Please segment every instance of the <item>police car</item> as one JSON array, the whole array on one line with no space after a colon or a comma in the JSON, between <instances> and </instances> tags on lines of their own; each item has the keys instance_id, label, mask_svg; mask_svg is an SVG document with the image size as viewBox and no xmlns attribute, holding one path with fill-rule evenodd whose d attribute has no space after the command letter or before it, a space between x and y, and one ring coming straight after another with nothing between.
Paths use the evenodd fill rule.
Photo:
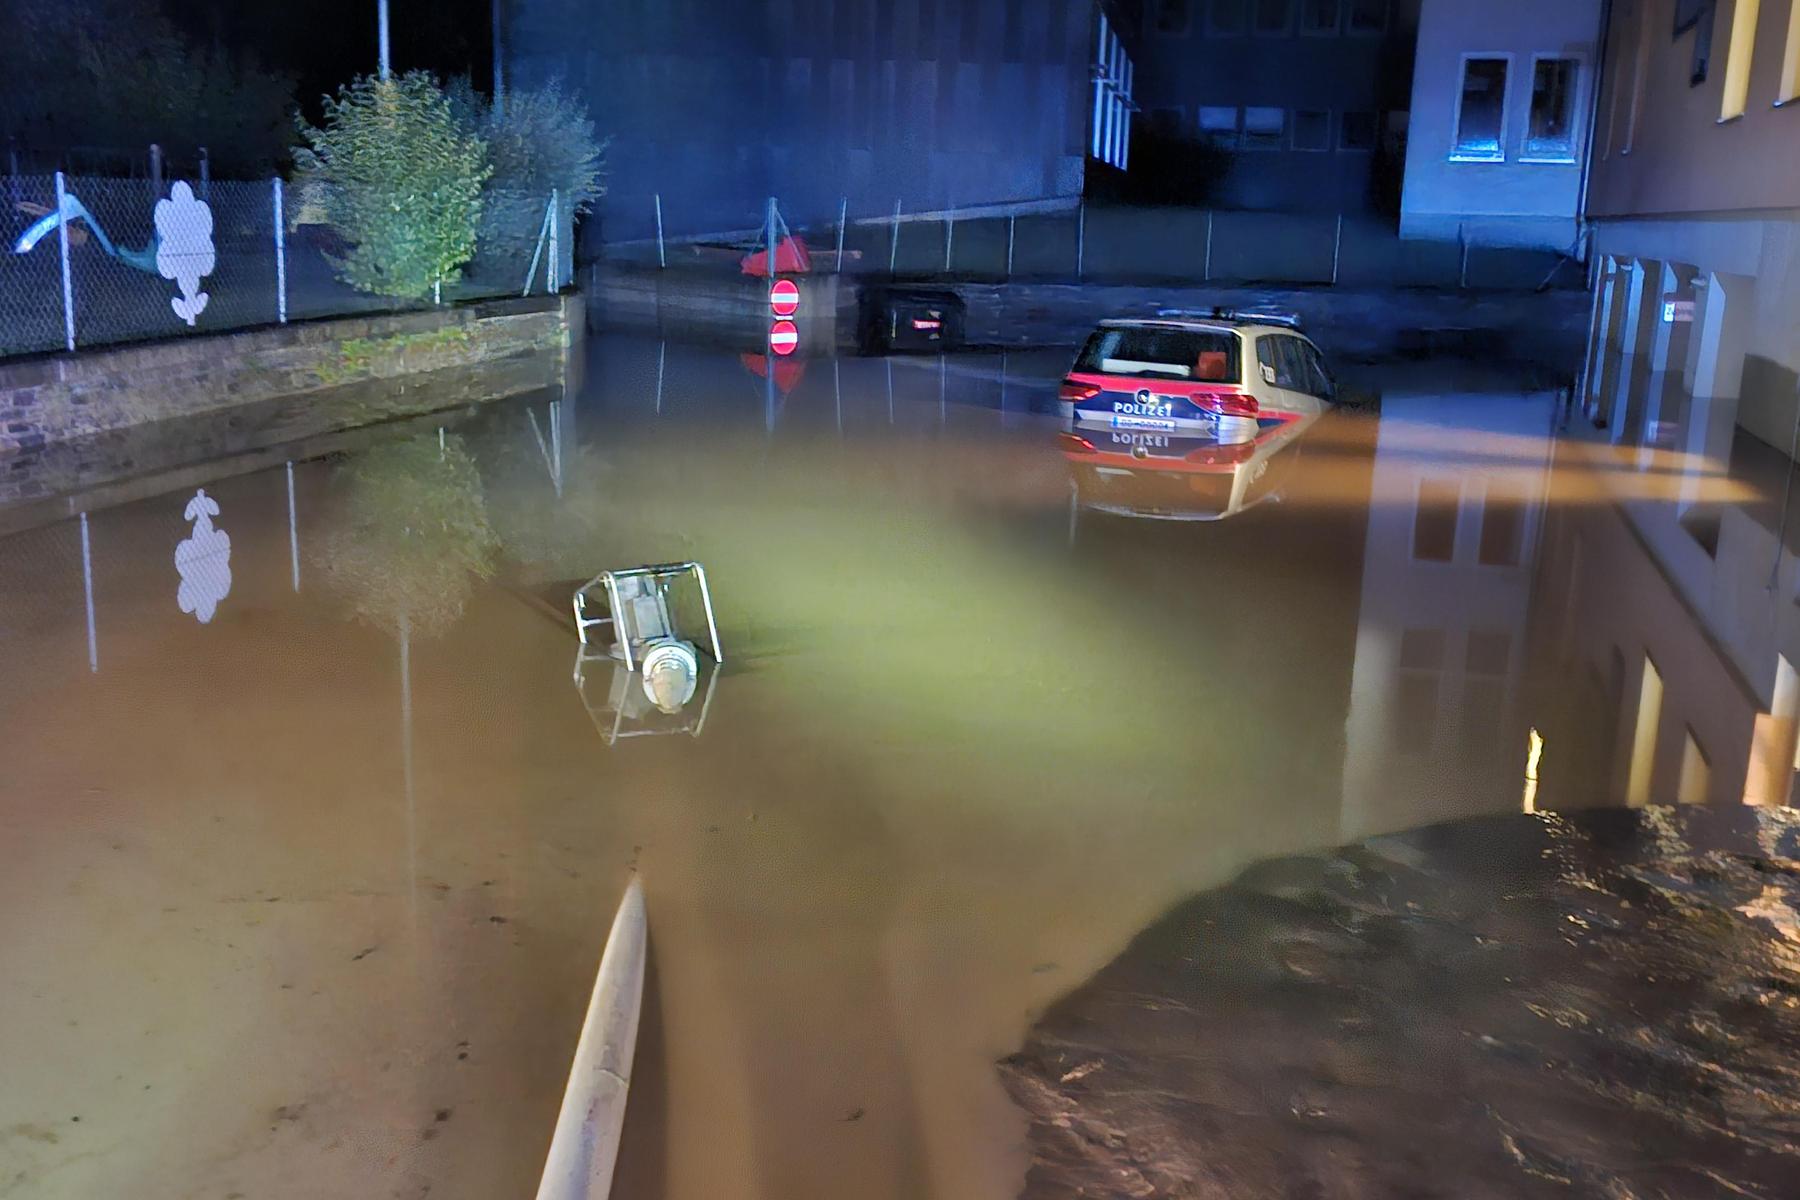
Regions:
<instances>
[{"instance_id":1,"label":"police car","mask_svg":"<svg viewBox=\"0 0 1800 1200\"><path fill-rule=\"evenodd\" d=\"M1337 388L1317 348L1301 333L1297 319L1281 314L1211 310L1205 313L1166 312L1154 320L1105 321L1091 336L1061 388L1071 422L1061 438L1077 507L1124 515L1179 520L1221 520L1277 498L1295 460L1299 438L1335 400Z\"/></svg>"},{"instance_id":2,"label":"police car","mask_svg":"<svg viewBox=\"0 0 1800 1200\"><path fill-rule=\"evenodd\" d=\"M1155 319L1105 320L1090 336L1059 389L1075 424L1113 429L1175 433L1229 445L1255 440L1268 426L1319 414L1336 399L1336 384L1320 353L1291 314L1213 309L1203 313L1166 309Z\"/></svg>"}]
</instances>

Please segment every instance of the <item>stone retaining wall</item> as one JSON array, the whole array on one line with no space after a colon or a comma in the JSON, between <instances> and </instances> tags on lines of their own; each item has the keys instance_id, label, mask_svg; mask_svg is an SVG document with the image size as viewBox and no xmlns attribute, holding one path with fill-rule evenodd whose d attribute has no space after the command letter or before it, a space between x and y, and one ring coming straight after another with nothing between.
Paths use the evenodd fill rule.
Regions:
<instances>
[{"instance_id":1,"label":"stone retaining wall","mask_svg":"<svg viewBox=\"0 0 1800 1200\"><path fill-rule=\"evenodd\" d=\"M446 309L350 317L0 363L0 473L22 469L45 448L137 426L280 398L353 389L413 394L397 406L390 395L381 408L388 416L440 407L431 388L411 385L422 378L452 370L494 367L491 399L544 385L528 360L560 364L585 325L580 296L489 301Z\"/></svg>"}]
</instances>

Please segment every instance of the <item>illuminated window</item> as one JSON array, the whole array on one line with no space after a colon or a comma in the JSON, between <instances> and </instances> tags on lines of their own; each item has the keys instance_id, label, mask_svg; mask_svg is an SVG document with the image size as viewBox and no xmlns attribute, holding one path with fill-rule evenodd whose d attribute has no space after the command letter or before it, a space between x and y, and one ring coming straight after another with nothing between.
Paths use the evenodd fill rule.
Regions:
<instances>
[{"instance_id":1,"label":"illuminated window","mask_svg":"<svg viewBox=\"0 0 1800 1200\"><path fill-rule=\"evenodd\" d=\"M1338 33L1341 14L1341 0L1301 0L1300 28L1302 33L1313 35L1329 35Z\"/></svg>"},{"instance_id":2,"label":"illuminated window","mask_svg":"<svg viewBox=\"0 0 1800 1200\"><path fill-rule=\"evenodd\" d=\"M1238 145L1239 108L1228 106L1201 106L1197 111L1197 123L1203 140L1221 148L1232 149Z\"/></svg>"},{"instance_id":3,"label":"illuminated window","mask_svg":"<svg viewBox=\"0 0 1800 1200\"><path fill-rule=\"evenodd\" d=\"M1299 110L1294 113L1293 136L1293 148L1297 150L1314 151L1330 151L1331 145L1330 112L1319 110Z\"/></svg>"},{"instance_id":4,"label":"illuminated window","mask_svg":"<svg viewBox=\"0 0 1800 1200\"><path fill-rule=\"evenodd\" d=\"M1386 31L1389 17L1389 0L1349 0L1348 10L1348 31L1354 34L1378 34Z\"/></svg>"},{"instance_id":5,"label":"illuminated window","mask_svg":"<svg viewBox=\"0 0 1800 1200\"><path fill-rule=\"evenodd\" d=\"M1517 566L1521 560L1524 527L1525 507L1516 487L1496 485L1489 488L1482 510L1478 560L1484 566Z\"/></svg>"},{"instance_id":6,"label":"illuminated window","mask_svg":"<svg viewBox=\"0 0 1800 1200\"><path fill-rule=\"evenodd\" d=\"M1800 0L1791 0L1791 4L1777 104L1782 105L1800 99Z\"/></svg>"},{"instance_id":7,"label":"illuminated window","mask_svg":"<svg viewBox=\"0 0 1800 1200\"><path fill-rule=\"evenodd\" d=\"M1286 34L1290 28L1291 5L1290 0L1253 0L1253 27L1256 34L1266 36Z\"/></svg>"},{"instance_id":8,"label":"illuminated window","mask_svg":"<svg viewBox=\"0 0 1800 1200\"><path fill-rule=\"evenodd\" d=\"M1246 19L1245 0L1208 0L1208 33L1212 36L1235 36L1245 33Z\"/></svg>"},{"instance_id":9,"label":"illuminated window","mask_svg":"<svg viewBox=\"0 0 1800 1200\"><path fill-rule=\"evenodd\" d=\"M1677 794L1677 803L1685 805L1706 803L1710 787L1710 760L1691 728L1686 730Z\"/></svg>"},{"instance_id":10,"label":"illuminated window","mask_svg":"<svg viewBox=\"0 0 1800 1200\"><path fill-rule=\"evenodd\" d=\"M1720 120L1729 120L1743 115L1747 107L1750 75L1760 0L1734 0L1730 31L1728 36Z\"/></svg>"},{"instance_id":11,"label":"illuminated window","mask_svg":"<svg viewBox=\"0 0 1800 1200\"><path fill-rule=\"evenodd\" d=\"M1090 152L1092 157L1123 170L1128 167L1130 122L1134 68L1119 37L1103 13L1099 17L1099 34L1096 44L1097 53L1093 71L1094 83Z\"/></svg>"},{"instance_id":12,"label":"illuminated window","mask_svg":"<svg viewBox=\"0 0 1800 1200\"><path fill-rule=\"evenodd\" d=\"M1274 150L1285 148L1286 136L1286 109L1274 107L1251 106L1244 109L1244 144L1247 149Z\"/></svg>"},{"instance_id":13,"label":"illuminated window","mask_svg":"<svg viewBox=\"0 0 1800 1200\"><path fill-rule=\"evenodd\" d=\"M1191 14L1189 0L1157 0L1154 9L1155 20L1153 25L1157 33L1170 35L1185 35L1189 33L1191 25Z\"/></svg>"},{"instance_id":14,"label":"illuminated window","mask_svg":"<svg viewBox=\"0 0 1800 1200\"><path fill-rule=\"evenodd\" d=\"M1471 56L1463 58L1463 77L1459 96L1455 140L1451 155L1453 159L1467 161L1503 161L1506 96L1510 60L1505 57Z\"/></svg>"},{"instance_id":15,"label":"illuminated window","mask_svg":"<svg viewBox=\"0 0 1800 1200\"><path fill-rule=\"evenodd\" d=\"M1625 802L1630 807L1642 807L1649 803L1664 691L1661 675L1647 654L1644 659L1631 751Z\"/></svg>"},{"instance_id":16,"label":"illuminated window","mask_svg":"<svg viewBox=\"0 0 1800 1200\"><path fill-rule=\"evenodd\" d=\"M1523 157L1535 161L1572 162L1576 156L1574 138L1577 89L1580 63L1578 59L1563 57L1537 57L1533 64L1533 89Z\"/></svg>"},{"instance_id":17,"label":"illuminated window","mask_svg":"<svg viewBox=\"0 0 1800 1200\"><path fill-rule=\"evenodd\" d=\"M1340 134L1340 148L1349 151L1367 151L1375 149L1377 135L1377 123L1376 114L1372 112L1347 112L1342 115Z\"/></svg>"}]
</instances>

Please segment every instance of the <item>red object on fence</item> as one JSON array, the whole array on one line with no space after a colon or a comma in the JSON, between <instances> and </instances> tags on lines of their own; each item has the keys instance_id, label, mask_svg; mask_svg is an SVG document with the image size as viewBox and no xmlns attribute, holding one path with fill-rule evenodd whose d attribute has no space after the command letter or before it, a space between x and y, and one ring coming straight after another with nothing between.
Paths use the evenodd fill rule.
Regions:
<instances>
[{"instance_id":1,"label":"red object on fence","mask_svg":"<svg viewBox=\"0 0 1800 1200\"><path fill-rule=\"evenodd\" d=\"M790 234L777 242L775 249L776 274L810 274L812 263L810 252L804 241ZM768 254L766 249L747 254L741 261L742 272L753 277L768 277Z\"/></svg>"}]
</instances>

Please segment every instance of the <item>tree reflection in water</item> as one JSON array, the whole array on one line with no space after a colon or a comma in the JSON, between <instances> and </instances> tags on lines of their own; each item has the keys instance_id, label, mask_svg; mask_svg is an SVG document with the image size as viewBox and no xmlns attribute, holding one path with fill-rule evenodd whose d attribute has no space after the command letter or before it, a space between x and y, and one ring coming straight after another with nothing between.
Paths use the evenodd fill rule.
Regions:
<instances>
[{"instance_id":1,"label":"tree reflection in water","mask_svg":"<svg viewBox=\"0 0 1800 1200\"><path fill-rule=\"evenodd\" d=\"M334 512L315 558L335 589L348 601L359 618L397 635L432 636L445 632L459 618L476 581L493 575L499 542L490 522L479 471L462 438L455 434L408 439L371 449L343 465L335 482Z\"/></svg>"}]
</instances>

